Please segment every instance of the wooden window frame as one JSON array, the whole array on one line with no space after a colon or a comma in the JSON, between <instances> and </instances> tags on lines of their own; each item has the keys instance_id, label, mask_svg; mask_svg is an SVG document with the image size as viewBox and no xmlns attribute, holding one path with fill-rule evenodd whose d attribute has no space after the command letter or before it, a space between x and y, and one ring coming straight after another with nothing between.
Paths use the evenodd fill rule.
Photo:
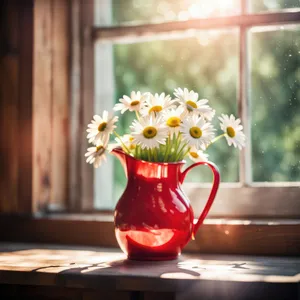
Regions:
<instances>
[{"instance_id":1,"label":"wooden window frame","mask_svg":"<svg viewBox=\"0 0 300 300\"><path fill-rule=\"evenodd\" d=\"M238 113L242 120L247 138L246 148L240 152L239 183L222 183L209 215L210 217L221 218L225 217L236 218L300 218L300 188L300 182L266 183L252 182L251 173L251 131L250 124L251 120L249 92L250 88L249 67L249 30L254 27L273 26L296 24L300 24L300 11L291 10L284 12L249 14L249 0L240 0L241 6L241 14L237 16L232 16L204 19L195 19L184 21L167 22L159 24L123 25L111 26L108 19L103 22L105 13L101 13L102 25L93 27L92 36L94 42L110 45L112 43L130 43L148 41L159 39L165 40L193 36L193 31L202 30L234 28L239 29L239 71L238 94ZM211 186L206 184L184 183L184 188L196 212L202 211L204 203L198 199L207 199ZM101 181L100 175L96 183L103 188L108 185ZM106 174L110 166L104 167ZM99 6L98 10L108 8ZM288 199L288 203L282 199ZM110 181L113 182L112 174Z\"/></svg>"},{"instance_id":2,"label":"wooden window frame","mask_svg":"<svg viewBox=\"0 0 300 300\"><path fill-rule=\"evenodd\" d=\"M300 12L266 14L166 23L161 28L158 24L104 28L92 28L93 1L73 0L71 7L65 7L65 20L56 27L52 23L55 12L55 2L60 1L45 0L51 8L43 7L39 9L34 0L24 0L18 16L20 33L20 42L16 45L18 52L19 69L17 84L19 92L1 105L2 122L11 127L14 133L20 128L19 142L23 147L15 149L15 143L2 128L1 137L8 146L4 153L3 160L12 161L12 165L7 166L8 176L2 172L0 181L2 185L1 194L0 239L10 241L25 241L106 246L111 247L117 246L114 234L113 218L111 214L102 213L86 215L73 213L93 210L93 171L82 158L86 149L84 128L93 114L94 94L94 57L93 52L94 40L101 38L104 42L122 40L130 33L130 39L138 37L149 39L149 35L157 34L171 37L171 32L185 31L189 28L202 29L226 27L234 25L241 26L241 56L245 57L246 41L246 30L254 22L262 25L266 23L281 24L300 22ZM261 217L253 205L253 215L245 210L245 200L238 214L227 214L231 219L208 219L196 235L196 241L191 241L185 250L198 252L247 254L300 255L300 234L299 214L294 207L274 215L275 220L258 220L253 217ZM222 196L229 211L232 204L232 190L238 198L250 201L255 197L266 193L270 199L279 192L282 198L289 192L296 206L299 195L299 187L282 187L271 190L267 187L250 187L247 183L247 163L243 162L247 155L247 151L241 154L243 186L229 187L226 197L226 187L222 191ZM244 121L248 114L247 81L244 75L245 65L240 65L241 77L241 88L239 94L239 111ZM55 43L50 47L44 39L48 31L57 33L57 40L69 31L70 43L55 53ZM63 84L56 83L53 74L56 64L62 65ZM8 101L14 104L11 113L15 118L6 119ZM67 207L72 214L48 214L49 211L65 211ZM52 58L51 65L43 55L52 55L59 54L57 58ZM52 127L51 134L39 129L44 125ZM58 178L67 184L59 184L56 188L52 184ZM50 151L51 155L40 155L40 149ZM59 149L53 148L52 139L58 141ZM40 96L47 103L43 106L39 106ZM63 138L69 135L69 142L65 146ZM223 215L224 211L220 210L213 216ZM200 192L197 187L190 190L194 193ZM52 128L54 114L57 125ZM235 220L231 217L243 217L243 220ZM70 123L70 129L65 129L66 123ZM51 79L45 80L49 75L52 71ZM209 190L201 187L201 192ZM49 89L47 93L42 87ZM278 220L280 216L286 219ZM291 216L297 219L291 221ZM57 134L64 131L64 135ZM9 149L15 150L12 154Z\"/></svg>"}]
</instances>

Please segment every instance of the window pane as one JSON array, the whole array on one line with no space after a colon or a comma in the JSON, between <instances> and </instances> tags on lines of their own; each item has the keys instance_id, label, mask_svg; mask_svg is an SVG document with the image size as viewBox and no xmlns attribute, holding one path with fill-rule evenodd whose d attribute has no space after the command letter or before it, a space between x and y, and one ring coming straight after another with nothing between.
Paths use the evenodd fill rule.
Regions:
<instances>
[{"instance_id":1,"label":"window pane","mask_svg":"<svg viewBox=\"0 0 300 300\"><path fill-rule=\"evenodd\" d=\"M224 113L236 113L236 94L238 63L238 36L237 31L212 31L198 32L195 37L175 40L149 42L114 46L114 64L116 101L124 95L129 95L132 90L137 90L172 94L174 89L178 87L184 87L198 91L200 98L208 98L212 107L217 110L217 115ZM225 140L221 140L208 149L209 158L218 165L221 171L223 182L234 182L238 180L238 150L228 147ZM211 181L210 171L203 167L204 170L197 169L185 180L198 182ZM123 190L125 185L125 179L121 165L117 163L115 167L115 177L117 185L117 193ZM123 114L120 118L123 130L128 132L134 115ZM219 125L215 117L215 125L218 129Z\"/></svg>"},{"instance_id":2,"label":"window pane","mask_svg":"<svg viewBox=\"0 0 300 300\"><path fill-rule=\"evenodd\" d=\"M141 23L170 21L181 20L186 20L196 18L216 17L230 15L239 14L239 0L177 0L153 0L149 1L141 0L112 0L111 4L112 6L112 18L114 24L137 22Z\"/></svg>"},{"instance_id":3,"label":"window pane","mask_svg":"<svg viewBox=\"0 0 300 300\"><path fill-rule=\"evenodd\" d=\"M250 33L251 37L251 83L252 119L252 147L253 177L254 181L300 181L300 67L300 26L290 27L279 27L279 30L270 30L263 32L258 31L258 28L254 28Z\"/></svg>"},{"instance_id":4,"label":"window pane","mask_svg":"<svg viewBox=\"0 0 300 300\"><path fill-rule=\"evenodd\" d=\"M300 8L300 1L298 0L253 0L249 3L251 3L251 12L255 12L272 11L276 11L286 9L291 9Z\"/></svg>"}]
</instances>

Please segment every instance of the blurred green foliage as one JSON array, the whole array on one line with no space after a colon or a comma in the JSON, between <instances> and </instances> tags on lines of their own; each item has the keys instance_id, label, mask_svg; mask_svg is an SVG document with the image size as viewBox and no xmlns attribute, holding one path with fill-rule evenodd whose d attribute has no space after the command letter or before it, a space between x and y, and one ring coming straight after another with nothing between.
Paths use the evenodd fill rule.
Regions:
<instances>
[{"instance_id":1,"label":"blurred green foliage","mask_svg":"<svg viewBox=\"0 0 300 300\"><path fill-rule=\"evenodd\" d=\"M249 94L251 103L252 123L252 175L254 181L300 181L300 39L300 26L264 27L260 32L256 27L249 32L251 57L249 74L250 86ZM217 30L197 31L193 37L171 40L160 40L131 44L119 44L113 46L116 93L115 98L116 102L124 95L129 95L132 90L136 90L172 94L175 87L185 87L198 92L200 97L209 99L209 103L217 112L217 116L223 113L237 115L239 38L239 30L234 28L229 30ZM176 16L194 2L205 3L201 0L192 0L180 1L168 0L160 1L128 0L124 1L113 0L113 23L119 23L139 20L145 22L158 20L157 16L163 19L165 15ZM238 182L238 151L232 147L228 147L225 140L221 140L208 149L209 159L219 166L223 182ZM300 7L299 0L254 0L251 9L256 12L285 8ZM208 170L195 170L188 176L187 181L211 181L211 176ZM115 164L116 189L117 193L123 189L126 181L120 163ZM118 128L127 132L134 116L126 114L121 117ZM222 15L222 11L216 10L213 16ZM219 129L217 117L213 124ZM211 0L211 5L218 2L220 0ZM240 7L233 1L235 9Z\"/></svg>"},{"instance_id":2,"label":"blurred green foliage","mask_svg":"<svg viewBox=\"0 0 300 300\"><path fill-rule=\"evenodd\" d=\"M252 82L250 91L252 110L252 147L253 177L254 181L300 181L300 70L300 26L296 27L290 27L281 26L277 31L255 32L251 33L251 82Z\"/></svg>"},{"instance_id":3,"label":"blurred green foliage","mask_svg":"<svg viewBox=\"0 0 300 300\"><path fill-rule=\"evenodd\" d=\"M287 9L299 8L300 6L300 1L298 0L248 0L250 4L250 8L251 12L255 12L274 11L278 10Z\"/></svg>"}]
</instances>

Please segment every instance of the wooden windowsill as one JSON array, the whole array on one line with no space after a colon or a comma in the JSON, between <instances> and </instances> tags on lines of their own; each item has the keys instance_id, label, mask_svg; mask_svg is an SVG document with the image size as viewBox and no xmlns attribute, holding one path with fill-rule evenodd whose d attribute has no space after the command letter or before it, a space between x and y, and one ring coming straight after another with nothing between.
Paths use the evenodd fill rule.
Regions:
<instances>
[{"instance_id":1,"label":"wooden windowsill","mask_svg":"<svg viewBox=\"0 0 300 300\"><path fill-rule=\"evenodd\" d=\"M197 232L195 240L191 240L184 248L184 252L216 254L254 255L289 256L300 256L300 220L244 220L222 219L207 219ZM6 215L0 215L0 240L11 242L34 242L107 247L112 247L119 248L115 237L113 219L111 215L72 215L58 214L47 217L33 217Z\"/></svg>"},{"instance_id":2,"label":"wooden windowsill","mask_svg":"<svg viewBox=\"0 0 300 300\"><path fill-rule=\"evenodd\" d=\"M215 299L233 299L238 296L238 299L274 299L297 299L300 276L300 258L276 258L264 257L186 254L181 256L178 260L162 262L152 262L128 261L123 253L118 250L90 247L75 247L56 245L8 243L0 243L0 284L57 287L63 288L92 289L110 291L120 291L161 292L176 293L179 300L181 295L192 297L192 295L200 295L205 299L210 299L213 295Z\"/></svg>"}]
</instances>

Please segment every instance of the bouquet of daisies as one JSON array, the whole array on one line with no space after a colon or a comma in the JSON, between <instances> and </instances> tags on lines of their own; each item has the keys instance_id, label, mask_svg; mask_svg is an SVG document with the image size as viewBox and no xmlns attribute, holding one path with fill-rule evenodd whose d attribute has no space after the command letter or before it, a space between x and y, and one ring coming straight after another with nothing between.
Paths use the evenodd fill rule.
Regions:
<instances>
[{"instance_id":1,"label":"bouquet of daisies","mask_svg":"<svg viewBox=\"0 0 300 300\"><path fill-rule=\"evenodd\" d=\"M119 135L116 130L118 120L118 116L114 116L106 111L103 112L102 116L96 115L88 126L87 133L88 131L87 140L95 146L88 148L86 154L87 162L93 164L96 168L100 166L103 160L106 160L106 153L111 151L117 144L109 144L110 136L114 135L119 147L120 147L128 154L138 159L153 162L175 162L183 160L187 155L193 162L208 161L208 155L205 151L214 143L221 138L225 137L230 147L232 145L240 149L245 146L245 137L240 119L236 119L233 115L228 116L223 114L219 119L222 132L219 136L215 136L216 130L211 123L215 115L215 111L208 104L208 100L204 99L198 99L198 93L185 89L177 88L174 93L174 99L164 93L152 95L151 93L132 92L130 96L124 95L114 107L114 111L121 111L121 114L128 113L135 113L136 117L130 127L130 133L123 136Z\"/></svg>"}]
</instances>

